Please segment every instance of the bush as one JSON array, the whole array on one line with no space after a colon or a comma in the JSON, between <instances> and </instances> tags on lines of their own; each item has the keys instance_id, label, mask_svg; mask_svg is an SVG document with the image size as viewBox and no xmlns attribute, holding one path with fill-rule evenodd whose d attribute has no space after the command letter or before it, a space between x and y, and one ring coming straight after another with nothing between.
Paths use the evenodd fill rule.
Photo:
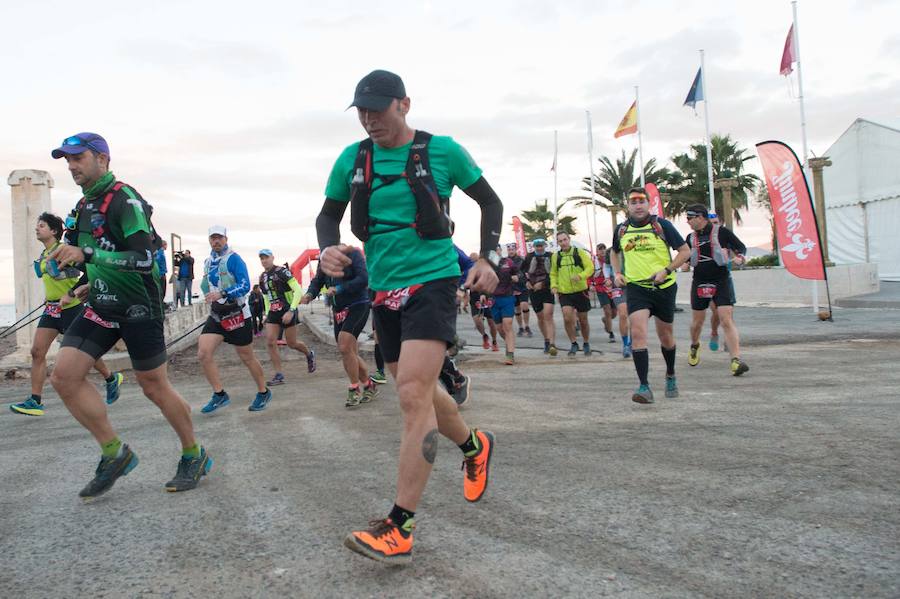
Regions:
<instances>
[{"instance_id":1,"label":"bush","mask_svg":"<svg viewBox=\"0 0 900 599\"><path fill-rule=\"evenodd\" d=\"M779 264L778 258L776 254L767 254L769 255L759 256L748 260L745 264L746 267L767 267L778 266Z\"/></svg>"}]
</instances>

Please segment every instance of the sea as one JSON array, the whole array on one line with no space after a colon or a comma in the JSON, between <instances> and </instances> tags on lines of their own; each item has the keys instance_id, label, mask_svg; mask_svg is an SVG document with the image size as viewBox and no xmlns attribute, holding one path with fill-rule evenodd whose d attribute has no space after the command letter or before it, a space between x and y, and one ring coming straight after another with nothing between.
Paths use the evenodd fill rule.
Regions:
<instances>
[{"instance_id":1,"label":"sea","mask_svg":"<svg viewBox=\"0 0 900 599\"><path fill-rule=\"evenodd\" d=\"M0 304L0 326L7 326L11 324L16 321L15 314L15 308L14 304L8 304L4 305Z\"/></svg>"}]
</instances>

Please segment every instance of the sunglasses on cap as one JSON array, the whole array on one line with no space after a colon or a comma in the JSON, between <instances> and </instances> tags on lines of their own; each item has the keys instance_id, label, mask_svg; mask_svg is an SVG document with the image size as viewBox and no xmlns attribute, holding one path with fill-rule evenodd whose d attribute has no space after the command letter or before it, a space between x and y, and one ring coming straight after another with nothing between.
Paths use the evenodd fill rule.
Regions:
<instances>
[{"instance_id":1,"label":"sunglasses on cap","mask_svg":"<svg viewBox=\"0 0 900 599\"><path fill-rule=\"evenodd\" d=\"M75 136L71 136L63 140L61 146L79 146L86 147L97 152L104 152L92 145L91 141L86 140L76 135Z\"/></svg>"},{"instance_id":2,"label":"sunglasses on cap","mask_svg":"<svg viewBox=\"0 0 900 599\"><path fill-rule=\"evenodd\" d=\"M687 221L697 217L702 216L706 217L706 215L702 213L692 212L686 212Z\"/></svg>"}]
</instances>

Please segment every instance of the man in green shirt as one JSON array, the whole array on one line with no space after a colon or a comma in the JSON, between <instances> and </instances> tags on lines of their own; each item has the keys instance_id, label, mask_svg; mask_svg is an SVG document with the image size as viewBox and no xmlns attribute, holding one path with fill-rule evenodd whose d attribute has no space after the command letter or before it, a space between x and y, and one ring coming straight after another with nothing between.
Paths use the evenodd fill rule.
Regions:
<instances>
[{"instance_id":1,"label":"man in green shirt","mask_svg":"<svg viewBox=\"0 0 900 599\"><path fill-rule=\"evenodd\" d=\"M324 274L340 278L351 263L351 247L341 243L339 226L349 202L351 209L351 229L365 244L370 289L374 292L373 319L380 349L396 382L404 423L400 448L399 472L395 502L388 517L373 524L369 529L352 532L345 540L345 546L370 558L387 563L408 563L412 555L414 514L430 474L440 433L461 447L464 457L464 496L469 502L479 501L486 489L494 440L492 433L469 428L459 413L456 402L437 384L446 349L455 341L455 296L460 272L447 207L452 187L459 187L481 206L481 257L471 269L465 287L490 294L497 284L497 248L502 221L502 204L469 154L450 137L434 136L411 128L405 120L411 104L400 76L378 69L360 80L352 104L368 137L347 147L336 161L328 180L325 202L316 224L321 251L320 264Z\"/></svg>"},{"instance_id":2,"label":"man in green shirt","mask_svg":"<svg viewBox=\"0 0 900 599\"><path fill-rule=\"evenodd\" d=\"M587 280L593 273L593 260L588 252L571 244L570 236L564 230L557 233L558 250L551 259L550 283L552 293L558 296L564 319L564 327L571 345L567 356L574 357L578 350L576 331L576 316L581 329L584 355L591 356L589 324L587 314L591 307Z\"/></svg>"},{"instance_id":3,"label":"man in green shirt","mask_svg":"<svg viewBox=\"0 0 900 599\"><path fill-rule=\"evenodd\" d=\"M169 383L158 268L153 257L154 237L146 203L134 189L117 181L109 170L110 152L107 141L95 133L80 133L65 139L60 147L52 151L53 159L65 158L71 175L84 194L74 210L74 224L66 239L72 244L61 245L49 255L62 267L72 264L85 264L90 289L83 313L66 331L51 379L52 384L73 416L90 432L101 446L102 456L94 477L79 494L85 500L101 495L110 489L119 477L127 474L137 466L138 458L128 445L121 442L109 420L104 402L95 388L87 382L86 375L97 360L120 339L125 343L138 381L146 397L157 405L181 440L182 452L175 477L164 486L168 492L195 489L201 476L209 471L212 461L195 439L189 405Z\"/></svg>"}]
</instances>

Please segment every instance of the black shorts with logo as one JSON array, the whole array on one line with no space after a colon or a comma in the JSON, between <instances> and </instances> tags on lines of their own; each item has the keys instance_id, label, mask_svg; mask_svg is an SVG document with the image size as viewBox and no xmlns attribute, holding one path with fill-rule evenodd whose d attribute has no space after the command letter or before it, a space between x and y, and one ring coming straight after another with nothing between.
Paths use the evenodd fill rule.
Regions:
<instances>
[{"instance_id":1,"label":"black shorts with logo","mask_svg":"<svg viewBox=\"0 0 900 599\"><path fill-rule=\"evenodd\" d=\"M709 307L710 301L714 302L717 306L732 306L735 302L735 297L732 278L728 276L717 280L711 281L701 281L693 280L691 290L691 306L693 310L700 311L704 311Z\"/></svg>"},{"instance_id":2,"label":"black shorts with logo","mask_svg":"<svg viewBox=\"0 0 900 599\"><path fill-rule=\"evenodd\" d=\"M336 341L341 332L345 332L350 334L357 339L365 327L369 317L370 309L370 304L366 302L352 305L333 312L334 330L334 334Z\"/></svg>"},{"instance_id":3,"label":"black shorts with logo","mask_svg":"<svg viewBox=\"0 0 900 599\"><path fill-rule=\"evenodd\" d=\"M588 290L578 292L569 294L559 293L559 298L560 306L563 307L570 306L575 308L578 313L583 313L588 312L591 308L591 304Z\"/></svg>"},{"instance_id":4,"label":"black shorts with logo","mask_svg":"<svg viewBox=\"0 0 900 599\"><path fill-rule=\"evenodd\" d=\"M548 288L543 288L538 290L530 292L530 298L531 304L535 312L538 313L542 312L545 304L555 305L555 298L552 292Z\"/></svg>"},{"instance_id":5,"label":"black shorts with logo","mask_svg":"<svg viewBox=\"0 0 900 599\"><path fill-rule=\"evenodd\" d=\"M82 303L67 309L63 309L57 313L52 309L46 309L38 321L37 328L42 328L55 329L59 334L64 334L71 324L82 314L83 308Z\"/></svg>"},{"instance_id":6,"label":"black shorts with logo","mask_svg":"<svg viewBox=\"0 0 900 599\"><path fill-rule=\"evenodd\" d=\"M95 359L99 359L111 349L120 338L124 341L135 371L153 370L166 362L167 358L163 324L163 319L134 322L111 323L99 318L89 306L85 306L67 329L61 342L61 347L72 347L89 355Z\"/></svg>"},{"instance_id":7,"label":"black shorts with logo","mask_svg":"<svg viewBox=\"0 0 900 599\"><path fill-rule=\"evenodd\" d=\"M293 327L297 324L299 319L298 310L292 310L293 316L290 322L285 325L282 320L284 314L291 310L288 305L281 302L270 304L270 309L266 317L266 324L277 324L287 328Z\"/></svg>"},{"instance_id":8,"label":"black shorts with logo","mask_svg":"<svg viewBox=\"0 0 900 599\"><path fill-rule=\"evenodd\" d=\"M672 323L674 318L677 288L677 282L664 289L643 287L629 282L626 287L626 295L629 315L640 310L649 310L651 315L666 323Z\"/></svg>"},{"instance_id":9,"label":"black shorts with logo","mask_svg":"<svg viewBox=\"0 0 900 599\"><path fill-rule=\"evenodd\" d=\"M252 320L245 317L239 326L227 331L223 323L215 320L212 316L209 316L200 334L213 334L222 336L226 343L239 347L250 345L253 341ZM226 325L230 328L232 324Z\"/></svg>"},{"instance_id":10,"label":"black shorts with logo","mask_svg":"<svg viewBox=\"0 0 900 599\"><path fill-rule=\"evenodd\" d=\"M393 363L398 361L402 342L409 340L435 340L444 342L448 347L453 344L456 333L456 307L455 300L458 277L454 277L425 282L404 300L391 301L372 307L373 321L379 344L385 362ZM393 308L388 307L388 303L392 304Z\"/></svg>"}]
</instances>

